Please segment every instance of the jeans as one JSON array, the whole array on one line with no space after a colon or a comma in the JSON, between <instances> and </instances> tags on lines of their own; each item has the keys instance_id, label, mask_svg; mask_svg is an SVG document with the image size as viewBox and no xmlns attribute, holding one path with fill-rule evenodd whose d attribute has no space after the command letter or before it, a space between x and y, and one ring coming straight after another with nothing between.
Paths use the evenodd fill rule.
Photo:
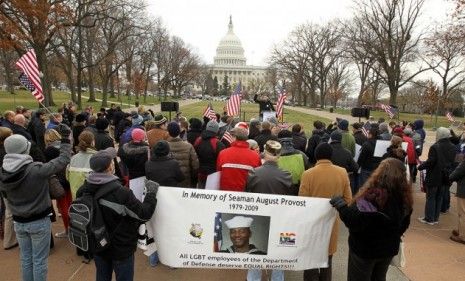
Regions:
<instances>
[{"instance_id":1,"label":"jeans","mask_svg":"<svg viewBox=\"0 0 465 281\"><path fill-rule=\"evenodd\" d=\"M443 198L440 211L444 213L448 211L450 208L450 186L445 186L444 189Z\"/></svg>"},{"instance_id":2,"label":"jeans","mask_svg":"<svg viewBox=\"0 0 465 281\"><path fill-rule=\"evenodd\" d=\"M303 280L306 281L331 281L332 279L332 256L328 256L328 267L326 268L320 268L304 270L304 276Z\"/></svg>"},{"instance_id":3,"label":"jeans","mask_svg":"<svg viewBox=\"0 0 465 281\"><path fill-rule=\"evenodd\" d=\"M114 270L117 281L132 281L134 277L134 254L131 254L131 256L123 260L107 260L95 254L94 258L96 269L96 281L112 281L112 274Z\"/></svg>"},{"instance_id":4,"label":"jeans","mask_svg":"<svg viewBox=\"0 0 465 281\"><path fill-rule=\"evenodd\" d=\"M443 199L445 188L444 186L437 186L433 187L427 186L426 189L426 193L425 216L425 220L429 222L436 222L438 221Z\"/></svg>"},{"instance_id":5,"label":"jeans","mask_svg":"<svg viewBox=\"0 0 465 281\"><path fill-rule=\"evenodd\" d=\"M48 259L50 248L51 226L51 222L49 216L35 221L26 223L14 222L14 228L20 249L21 271L23 281L43 281L47 280L48 263Z\"/></svg>"},{"instance_id":6,"label":"jeans","mask_svg":"<svg viewBox=\"0 0 465 281\"><path fill-rule=\"evenodd\" d=\"M386 276L392 257L376 259L366 259L358 257L353 251L349 250L348 273L348 277L347 281L386 281Z\"/></svg>"},{"instance_id":7,"label":"jeans","mask_svg":"<svg viewBox=\"0 0 465 281\"><path fill-rule=\"evenodd\" d=\"M262 275L262 270L258 269L250 269L252 270L248 270L247 277L247 281L261 281ZM271 273L271 281L284 281L284 271L280 270L272 270Z\"/></svg>"}]
</instances>

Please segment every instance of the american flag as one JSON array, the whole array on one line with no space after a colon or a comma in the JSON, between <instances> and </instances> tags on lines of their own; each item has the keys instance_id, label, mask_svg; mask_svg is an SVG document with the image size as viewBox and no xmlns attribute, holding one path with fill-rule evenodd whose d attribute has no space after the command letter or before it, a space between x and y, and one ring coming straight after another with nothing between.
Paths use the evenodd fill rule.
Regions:
<instances>
[{"instance_id":1,"label":"american flag","mask_svg":"<svg viewBox=\"0 0 465 281\"><path fill-rule=\"evenodd\" d=\"M241 82L239 82L234 92L232 93L230 98L227 103L227 114L230 116L235 116L239 115L240 110L241 98Z\"/></svg>"},{"instance_id":2,"label":"american flag","mask_svg":"<svg viewBox=\"0 0 465 281\"><path fill-rule=\"evenodd\" d=\"M287 94L286 89L285 91L284 87L283 87L280 92L278 98L276 108L277 113L277 117L279 118L282 116L283 112L283 108L285 100L286 100Z\"/></svg>"},{"instance_id":3,"label":"american flag","mask_svg":"<svg viewBox=\"0 0 465 281\"><path fill-rule=\"evenodd\" d=\"M388 115L391 120L394 117L395 113L395 111L391 106L383 104L380 104L380 106Z\"/></svg>"},{"instance_id":4,"label":"american flag","mask_svg":"<svg viewBox=\"0 0 465 281\"><path fill-rule=\"evenodd\" d=\"M451 112L447 112L446 115L447 119L451 122L455 122L455 120Z\"/></svg>"},{"instance_id":5,"label":"american flag","mask_svg":"<svg viewBox=\"0 0 465 281\"><path fill-rule=\"evenodd\" d=\"M364 136L368 138L369 131L371 127L372 126L368 123L366 123L362 126L361 130L364 135Z\"/></svg>"},{"instance_id":6,"label":"american flag","mask_svg":"<svg viewBox=\"0 0 465 281\"><path fill-rule=\"evenodd\" d=\"M223 141L223 139L229 142L230 143L234 142L233 141L233 138L230 132L228 131L226 131L223 136L222 139Z\"/></svg>"},{"instance_id":7,"label":"american flag","mask_svg":"<svg viewBox=\"0 0 465 281\"><path fill-rule=\"evenodd\" d=\"M203 114L203 116L209 118L211 120L216 120L216 114L212 107L211 103L209 103Z\"/></svg>"},{"instance_id":8,"label":"american flag","mask_svg":"<svg viewBox=\"0 0 465 281\"><path fill-rule=\"evenodd\" d=\"M214 227L214 243L213 248L214 246L214 252L219 252L221 248L222 244L222 222L221 213L216 213Z\"/></svg>"},{"instance_id":9,"label":"american flag","mask_svg":"<svg viewBox=\"0 0 465 281\"><path fill-rule=\"evenodd\" d=\"M44 101L44 97L41 85L41 81L39 75L39 71L37 62L36 55L33 49L31 49L25 54L16 62L16 66L23 72L20 77L20 81L26 88L30 90L35 98L40 102Z\"/></svg>"}]
</instances>

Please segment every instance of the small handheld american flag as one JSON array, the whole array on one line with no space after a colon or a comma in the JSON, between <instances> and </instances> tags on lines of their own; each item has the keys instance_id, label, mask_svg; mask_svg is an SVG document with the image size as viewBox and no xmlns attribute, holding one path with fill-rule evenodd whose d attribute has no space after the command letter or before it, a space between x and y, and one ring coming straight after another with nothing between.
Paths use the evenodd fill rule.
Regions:
<instances>
[{"instance_id":1,"label":"small handheld american flag","mask_svg":"<svg viewBox=\"0 0 465 281\"><path fill-rule=\"evenodd\" d=\"M230 98L227 103L227 114L230 116L235 116L239 115L240 110L241 98L241 84L240 80L238 84L236 87L235 91L231 94Z\"/></svg>"},{"instance_id":2,"label":"small handheld american flag","mask_svg":"<svg viewBox=\"0 0 465 281\"><path fill-rule=\"evenodd\" d=\"M369 131L371 127L372 126L368 123L366 123L362 126L361 130L364 135L364 136L368 138Z\"/></svg>"},{"instance_id":3,"label":"small handheld american flag","mask_svg":"<svg viewBox=\"0 0 465 281\"><path fill-rule=\"evenodd\" d=\"M25 54L16 62L16 66L22 71L22 73L19 78L20 82L30 91L37 101L41 103L44 99L39 72L35 51L32 49Z\"/></svg>"},{"instance_id":4,"label":"small handheld american flag","mask_svg":"<svg viewBox=\"0 0 465 281\"><path fill-rule=\"evenodd\" d=\"M223 139L227 141L228 143L232 143L233 142L233 138L230 132L228 131L226 131L223 136L222 139L223 141Z\"/></svg>"},{"instance_id":5,"label":"small handheld american flag","mask_svg":"<svg viewBox=\"0 0 465 281\"><path fill-rule=\"evenodd\" d=\"M209 103L203 114L203 116L209 118L211 120L216 120L217 118L216 119L216 114L212 107L211 103Z\"/></svg>"},{"instance_id":6,"label":"small handheld american flag","mask_svg":"<svg viewBox=\"0 0 465 281\"><path fill-rule=\"evenodd\" d=\"M380 104L380 106L388 115L391 120L394 117L395 113L392 107L388 105L382 104Z\"/></svg>"},{"instance_id":7,"label":"small handheld american flag","mask_svg":"<svg viewBox=\"0 0 465 281\"><path fill-rule=\"evenodd\" d=\"M284 103L286 99L287 95L287 93L284 87L283 87L280 92L278 97L276 109L278 119L279 118L281 118L283 114L283 109Z\"/></svg>"},{"instance_id":8,"label":"small handheld american flag","mask_svg":"<svg viewBox=\"0 0 465 281\"><path fill-rule=\"evenodd\" d=\"M446 115L447 119L451 122L455 122L455 120L451 112L447 112Z\"/></svg>"}]
</instances>

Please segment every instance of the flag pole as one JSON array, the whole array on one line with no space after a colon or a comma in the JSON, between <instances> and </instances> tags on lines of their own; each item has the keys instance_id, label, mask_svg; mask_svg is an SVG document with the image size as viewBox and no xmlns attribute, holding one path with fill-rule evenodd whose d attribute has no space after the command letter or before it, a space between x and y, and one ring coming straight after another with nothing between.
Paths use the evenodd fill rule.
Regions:
<instances>
[{"instance_id":1,"label":"flag pole","mask_svg":"<svg viewBox=\"0 0 465 281\"><path fill-rule=\"evenodd\" d=\"M45 107L45 109L56 122L59 123L58 121L53 114L48 108L49 107L46 107L43 103L39 101L39 103L44 109Z\"/></svg>"}]
</instances>

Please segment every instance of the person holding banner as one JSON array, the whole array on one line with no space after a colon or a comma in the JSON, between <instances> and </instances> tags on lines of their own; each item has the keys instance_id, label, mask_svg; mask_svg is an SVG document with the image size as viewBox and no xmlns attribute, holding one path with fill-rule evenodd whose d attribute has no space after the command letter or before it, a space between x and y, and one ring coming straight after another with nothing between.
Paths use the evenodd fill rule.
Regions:
<instances>
[{"instance_id":1,"label":"person holding banner","mask_svg":"<svg viewBox=\"0 0 465 281\"><path fill-rule=\"evenodd\" d=\"M299 196L327 198L331 198L335 196L342 196L343 200L347 203L351 201L352 197L348 175L345 169L332 164L331 159L333 151L331 147L328 143L320 143L315 150L316 165L303 173L299 192ZM324 268L308 269L304 271L304 281L314 281L312 280L329 281L332 279L332 257L335 253L337 249L338 229L339 222L336 218L331 234L328 252L328 267Z\"/></svg>"},{"instance_id":2,"label":"person holding banner","mask_svg":"<svg viewBox=\"0 0 465 281\"><path fill-rule=\"evenodd\" d=\"M381 163L348 206L345 198L338 196L329 201L338 211L341 219L349 229L348 281L359 281L386 280L386 274L393 257L398 254L402 236L409 226L413 203L412 192L412 187L406 176L406 168L403 162L394 158L386 158Z\"/></svg>"}]
</instances>

